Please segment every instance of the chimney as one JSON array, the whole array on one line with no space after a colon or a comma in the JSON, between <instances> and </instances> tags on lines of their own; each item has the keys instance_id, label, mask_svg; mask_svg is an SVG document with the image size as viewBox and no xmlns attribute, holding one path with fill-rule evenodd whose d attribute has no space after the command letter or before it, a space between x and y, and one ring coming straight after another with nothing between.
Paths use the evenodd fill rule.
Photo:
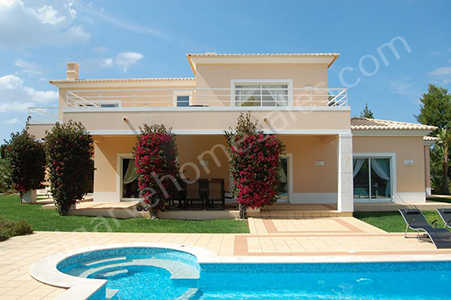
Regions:
<instances>
[{"instance_id":1,"label":"chimney","mask_svg":"<svg viewBox=\"0 0 451 300\"><path fill-rule=\"evenodd\" d=\"M66 79L69 80L78 80L79 78L79 67L78 63L72 62L70 62L68 63L67 64Z\"/></svg>"}]
</instances>

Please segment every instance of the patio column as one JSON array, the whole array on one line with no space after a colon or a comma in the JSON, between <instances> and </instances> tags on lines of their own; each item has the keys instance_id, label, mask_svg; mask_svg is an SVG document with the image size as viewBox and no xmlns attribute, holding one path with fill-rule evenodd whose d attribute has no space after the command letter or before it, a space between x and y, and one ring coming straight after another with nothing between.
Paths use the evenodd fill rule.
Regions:
<instances>
[{"instance_id":1,"label":"patio column","mask_svg":"<svg viewBox=\"0 0 451 300\"><path fill-rule=\"evenodd\" d=\"M425 165L425 182L426 196L431 196L431 188L430 169L430 145L425 143L424 147Z\"/></svg>"},{"instance_id":2,"label":"patio column","mask_svg":"<svg viewBox=\"0 0 451 300\"><path fill-rule=\"evenodd\" d=\"M352 145L352 136L349 132L349 134L339 134L338 139L338 180L338 191L337 206L337 210L341 212L353 212L353 186Z\"/></svg>"}]
</instances>

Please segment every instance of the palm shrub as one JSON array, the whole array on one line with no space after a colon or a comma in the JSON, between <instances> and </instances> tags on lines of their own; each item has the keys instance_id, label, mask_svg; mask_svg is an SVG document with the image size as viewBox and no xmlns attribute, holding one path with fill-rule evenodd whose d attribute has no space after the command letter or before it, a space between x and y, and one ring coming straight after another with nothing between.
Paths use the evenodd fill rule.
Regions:
<instances>
[{"instance_id":1,"label":"palm shrub","mask_svg":"<svg viewBox=\"0 0 451 300\"><path fill-rule=\"evenodd\" d=\"M145 202L149 205L151 214L155 215L157 210L163 208L167 200L175 196L176 189L174 187L177 183L178 174L177 153L177 148L175 138L170 129L168 129L163 125L150 125L145 124L141 129L141 133L138 137L137 143L134 149L135 159L138 177L138 184L141 196L143 197Z\"/></svg>"},{"instance_id":2,"label":"palm shrub","mask_svg":"<svg viewBox=\"0 0 451 300\"><path fill-rule=\"evenodd\" d=\"M60 215L66 215L71 207L79 200L83 199L87 192L91 175L94 170L93 153L93 142L92 137L88 135L83 125L78 122L71 121L63 123L56 123L52 129L46 134L45 141L47 160L47 164L52 195Z\"/></svg>"},{"instance_id":3,"label":"palm shrub","mask_svg":"<svg viewBox=\"0 0 451 300\"><path fill-rule=\"evenodd\" d=\"M10 140L6 141L6 151L4 147L4 150L7 162L3 162L3 168L10 172L10 180L12 187L20 193L22 201L26 192L40 188L45 176L45 167L46 161L44 147L42 143L37 140L25 130L21 132L12 133ZM8 182L8 178L3 178L7 182Z\"/></svg>"},{"instance_id":4,"label":"palm shrub","mask_svg":"<svg viewBox=\"0 0 451 300\"><path fill-rule=\"evenodd\" d=\"M246 218L246 207L259 208L272 203L277 200L278 195L280 160L280 155L284 152L284 147L281 141L275 135L268 135L259 130L257 122L253 121L249 113L244 113L239 116L236 126L225 132L227 148L231 158L230 169L233 180L233 192L236 200L240 205L240 218Z\"/></svg>"}]
</instances>

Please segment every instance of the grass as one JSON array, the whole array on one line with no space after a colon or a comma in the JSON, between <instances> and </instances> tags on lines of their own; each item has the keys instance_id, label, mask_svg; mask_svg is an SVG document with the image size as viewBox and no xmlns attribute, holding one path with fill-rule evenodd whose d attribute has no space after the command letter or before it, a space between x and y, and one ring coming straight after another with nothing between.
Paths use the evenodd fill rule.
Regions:
<instances>
[{"instance_id":1,"label":"grass","mask_svg":"<svg viewBox=\"0 0 451 300\"><path fill-rule=\"evenodd\" d=\"M199 221L162 219L152 220L142 218L124 219L118 219L98 217L70 216L59 216L56 210L42 209L40 204L20 204L18 195L0 195L0 217L12 221L24 220L31 225L34 230L39 231L71 231L94 232L124 232L147 233L249 233L249 229L246 221L227 219L203 220Z\"/></svg>"},{"instance_id":2,"label":"grass","mask_svg":"<svg viewBox=\"0 0 451 300\"><path fill-rule=\"evenodd\" d=\"M428 198L427 196L427 201L443 202L447 203L451 203L451 196L447 197L439 197L429 196Z\"/></svg>"},{"instance_id":3,"label":"grass","mask_svg":"<svg viewBox=\"0 0 451 300\"><path fill-rule=\"evenodd\" d=\"M388 232L404 232L406 225L399 212L355 212L353 216L361 220L379 228ZM438 222L438 227L444 227L443 221L440 217L437 212L433 211L423 211L423 213L430 224L432 221L437 220Z\"/></svg>"}]
</instances>

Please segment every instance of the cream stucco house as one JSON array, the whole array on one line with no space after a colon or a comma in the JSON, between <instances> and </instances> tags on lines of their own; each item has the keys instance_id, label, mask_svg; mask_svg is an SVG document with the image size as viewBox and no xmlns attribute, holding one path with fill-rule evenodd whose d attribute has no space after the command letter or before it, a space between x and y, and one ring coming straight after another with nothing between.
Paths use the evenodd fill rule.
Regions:
<instances>
[{"instance_id":1,"label":"cream stucco house","mask_svg":"<svg viewBox=\"0 0 451 300\"><path fill-rule=\"evenodd\" d=\"M277 134L286 146L286 154L283 159L283 182L281 202L296 203L322 203L335 204L338 212L353 212L355 202L400 202L423 203L429 188L429 141L424 138L434 127L402 122L356 118L351 118L346 89L328 87L328 69L338 57L337 53L291 54L227 54L206 53L186 55L194 76L190 78L91 79L79 79L79 66L75 63L67 64L67 79L49 81L59 89L59 105L54 111L56 120L73 120L82 122L95 140L94 201L113 202L137 200L136 187L128 169L139 128L145 123L162 123L171 128L177 136L181 172L188 178L222 178L225 183L225 189L229 190L228 158L224 150L224 130L233 125L241 112L251 112L265 132ZM48 119L49 108L32 108L31 112L30 129L35 136L42 137L51 124Z\"/></svg>"}]
</instances>

